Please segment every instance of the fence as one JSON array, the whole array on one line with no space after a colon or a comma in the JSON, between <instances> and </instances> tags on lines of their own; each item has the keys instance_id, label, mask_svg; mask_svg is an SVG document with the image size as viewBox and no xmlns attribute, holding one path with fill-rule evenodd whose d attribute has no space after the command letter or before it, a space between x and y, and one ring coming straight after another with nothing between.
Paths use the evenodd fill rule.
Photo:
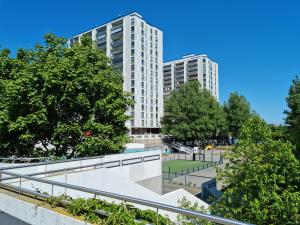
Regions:
<instances>
[{"instance_id":1,"label":"fence","mask_svg":"<svg viewBox=\"0 0 300 225\"><path fill-rule=\"evenodd\" d=\"M169 171L164 171L162 172L162 176L163 182L176 184L186 186L197 188L201 188L201 184L207 181L212 179L214 177L196 175L194 174L190 174L193 173L198 172L205 169L222 164L222 161L218 161L214 162L208 162L199 166L194 167L185 169L180 171L173 172Z\"/></svg>"},{"instance_id":2,"label":"fence","mask_svg":"<svg viewBox=\"0 0 300 225\"><path fill-rule=\"evenodd\" d=\"M178 174L172 173L163 173L163 183L168 184L173 184L182 186L187 187L195 188L199 190L200 191L202 184L215 178L212 178L214 177L195 175L193 174L186 174L178 176Z\"/></svg>"},{"instance_id":3,"label":"fence","mask_svg":"<svg viewBox=\"0 0 300 225\"><path fill-rule=\"evenodd\" d=\"M168 155L163 158L163 161L172 160L193 160L194 158L192 157L196 157L195 158L195 160L204 161L214 161L212 162L218 161L222 161L223 163L223 155L222 151L218 150L211 150L207 151L204 151L200 153L196 153L195 156L193 156L193 154L175 153L171 154ZM217 152L219 153L216 153Z\"/></svg>"}]
</instances>

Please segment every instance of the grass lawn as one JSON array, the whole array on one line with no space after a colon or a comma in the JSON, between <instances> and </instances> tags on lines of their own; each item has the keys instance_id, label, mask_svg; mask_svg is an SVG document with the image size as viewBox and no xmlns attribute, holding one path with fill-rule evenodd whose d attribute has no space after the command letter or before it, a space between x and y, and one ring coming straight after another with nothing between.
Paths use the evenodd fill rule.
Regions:
<instances>
[{"instance_id":1,"label":"grass lawn","mask_svg":"<svg viewBox=\"0 0 300 225\"><path fill-rule=\"evenodd\" d=\"M162 164L162 169L164 172L168 172L170 166L170 171L173 172L180 172L183 170L191 169L194 167L198 167L198 165L201 169L203 164L206 166L209 163L207 162L196 161L184 160L170 160L166 161L163 161Z\"/></svg>"}]
</instances>

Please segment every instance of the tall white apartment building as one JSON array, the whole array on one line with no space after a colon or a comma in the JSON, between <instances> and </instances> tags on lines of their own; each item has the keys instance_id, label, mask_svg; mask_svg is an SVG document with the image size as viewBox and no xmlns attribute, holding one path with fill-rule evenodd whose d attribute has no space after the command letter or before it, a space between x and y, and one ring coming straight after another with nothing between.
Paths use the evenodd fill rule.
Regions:
<instances>
[{"instance_id":1,"label":"tall white apartment building","mask_svg":"<svg viewBox=\"0 0 300 225\"><path fill-rule=\"evenodd\" d=\"M160 126L160 120L163 114L163 34L161 30L149 24L137 13L132 13L123 17L120 17L110 22L97 27L88 31L75 36L68 41L69 47L75 43L80 42L80 38L84 35L88 35L92 40L96 42L97 47L103 50L112 62L112 66L123 74L124 82L123 87L125 91L131 93L135 104L127 113L132 116L131 120L126 122L126 126L130 128L132 134L158 133Z\"/></svg>"},{"instance_id":2,"label":"tall white apartment building","mask_svg":"<svg viewBox=\"0 0 300 225\"><path fill-rule=\"evenodd\" d=\"M218 64L207 57L209 56L203 54L199 55L192 54L185 56L181 59L176 60L167 62L164 63L163 70L163 79L164 97L168 96L172 90L176 90L179 89L180 85L189 81L194 80L198 80L203 88L205 88L214 96L217 101L219 100L219 95L218 72Z\"/></svg>"}]
</instances>

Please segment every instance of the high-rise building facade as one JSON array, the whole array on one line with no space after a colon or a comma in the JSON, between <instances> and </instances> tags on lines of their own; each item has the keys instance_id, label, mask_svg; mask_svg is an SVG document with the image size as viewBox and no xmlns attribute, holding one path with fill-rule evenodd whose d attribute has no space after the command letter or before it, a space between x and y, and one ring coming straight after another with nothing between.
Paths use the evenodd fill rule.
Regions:
<instances>
[{"instance_id":1,"label":"high-rise building facade","mask_svg":"<svg viewBox=\"0 0 300 225\"><path fill-rule=\"evenodd\" d=\"M158 133L160 126L160 120L163 114L163 33L157 28L149 24L137 13L133 13L116 19L110 22L75 36L68 41L69 47L75 43L80 42L80 38L84 35L89 36L96 44L98 48L102 49L111 60L112 66L123 74L124 82L123 87L125 92L130 92L135 103L127 113L132 116L131 120L126 122L126 126L130 128L132 134L153 133Z\"/></svg>"},{"instance_id":2,"label":"high-rise building facade","mask_svg":"<svg viewBox=\"0 0 300 225\"><path fill-rule=\"evenodd\" d=\"M184 83L194 80L198 80L203 88L205 88L214 96L216 100L219 100L218 70L218 64L207 57L208 56L203 54L199 55L193 55L189 55L185 56L181 59L167 62L164 63L163 70L163 79L164 97L168 96L172 90L177 90L183 82Z\"/></svg>"}]
</instances>

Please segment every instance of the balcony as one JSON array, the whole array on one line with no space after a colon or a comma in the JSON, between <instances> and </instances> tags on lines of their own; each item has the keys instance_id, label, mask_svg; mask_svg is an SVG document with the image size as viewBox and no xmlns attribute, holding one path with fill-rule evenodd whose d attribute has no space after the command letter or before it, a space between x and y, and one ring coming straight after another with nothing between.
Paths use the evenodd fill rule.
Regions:
<instances>
[{"instance_id":1,"label":"balcony","mask_svg":"<svg viewBox=\"0 0 300 225\"><path fill-rule=\"evenodd\" d=\"M178 74L183 74L184 72L183 68L182 70L175 70L175 75Z\"/></svg>"},{"instance_id":2,"label":"balcony","mask_svg":"<svg viewBox=\"0 0 300 225\"><path fill-rule=\"evenodd\" d=\"M120 40L114 41L111 43L112 48L117 48L122 46L123 45L123 41L121 38Z\"/></svg>"},{"instance_id":3,"label":"balcony","mask_svg":"<svg viewBox=\"0 0 300 225\"><path fill-rule=\"evenodd\" d=\"M119 48L113 48L111 52L113 54L111 55L116 55L122 53L123 52L123 48L121 47L117 47Z\"/></svg>"},{"instance_id":4,"label":"balcony","mask_svg":"<svg viewBox=\"0 0 300 225\"><path fill-rule=\"evenodd\" d=\"M114 35L112 34L116 34L122 31L123 31L123 27L121 25L120 27L116 27L111 30L111 34Z\"/></svg>"}]
</instances>

